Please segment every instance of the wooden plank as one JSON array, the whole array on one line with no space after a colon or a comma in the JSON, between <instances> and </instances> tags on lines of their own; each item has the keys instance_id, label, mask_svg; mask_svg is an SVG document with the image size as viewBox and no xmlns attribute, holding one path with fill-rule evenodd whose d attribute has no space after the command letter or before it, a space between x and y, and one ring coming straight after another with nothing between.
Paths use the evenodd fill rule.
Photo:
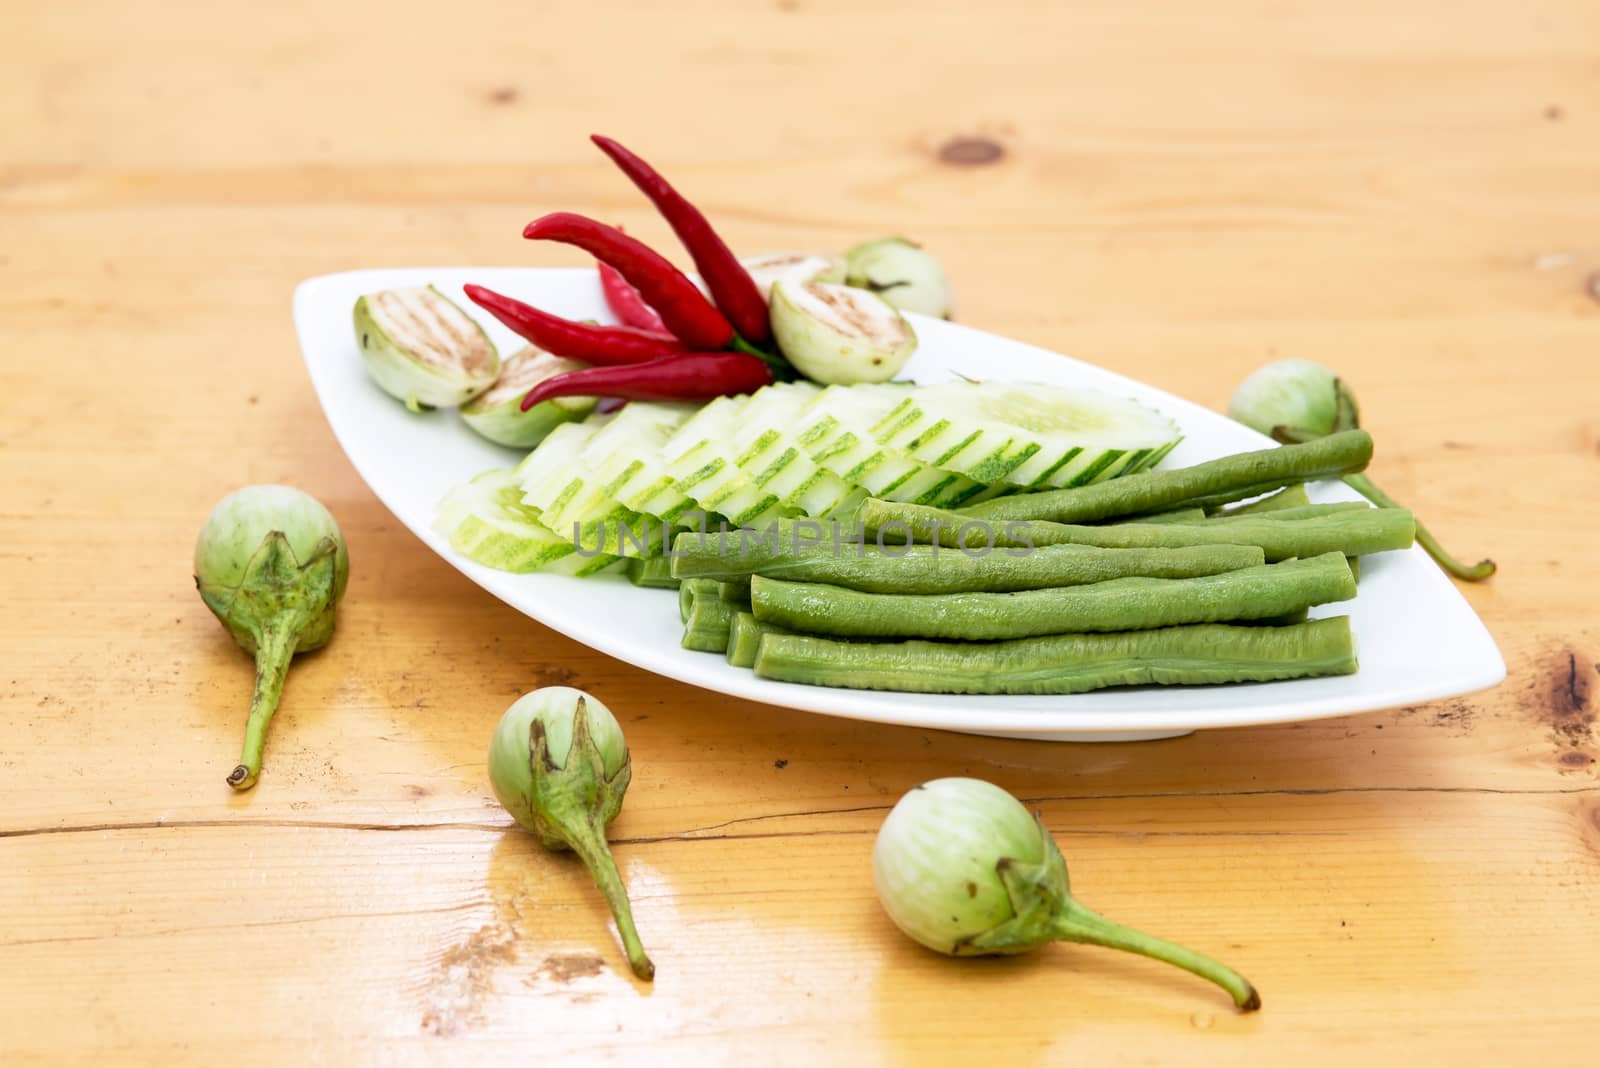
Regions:
<instances>
[{"instance_id":1,"label":"wooden plank","mask_svg":"<svg viewBox=\"0 0 1600 1068\"><path fill-rule=\"evenodd\" d=\"M0 36L0 700L0 1062L199 1063L671 1058L715 1063L958 1062L996 1058L1055 1063L1580 1063L1597 1022L1600 829L1595 533L1600 245L1600 112L1592 108L1595 5L1547 0L1520 7L1352 4L1298 11L1234 0L1193 11L1107 4L686 3L628 14L626 32L601 31L583 3L493 4L425 22L374 4L223 3L145 8L99 2L18 9ZM1355 383L1380 449L1372 473L1465 557L1492 553L1502 574L1464 592L1500 641L1512 674L1493 692L1371 715L1130 745L1050 745L859 724L750 704L651 677L523 620L432 556L375 501L337 450L301 368L286 305L300 278L365 265L582 262L515 238L525 218L557 207L596 213L670 249L668 230L584 140L596 128L636 143L704 203L738 249L830 248L893 229L924 240L950 265L962 321L1100 362L1217 408L1255 365L1285 355L1323 359ZM1089 905L1228 958L1263 987L1266 1010L1245 1019L1197 982L1143 961L1067 946L1008 961L942 961L896 935L873 901L868 861L874 829L902 790L953 773L987 777L1043 808ZM192 593L186 571L195 531L217 496L251 481L293 481L329 504L347 533L355 568L334 644L295 666L258 790L228 792L252 669ZM621 716L638 765L616 848L661 977L651 989L628 979L588 877L515 832L486 789L482 752L497 714L524 689L560 681L600 692Z\"/></svg>"}]
</instances>

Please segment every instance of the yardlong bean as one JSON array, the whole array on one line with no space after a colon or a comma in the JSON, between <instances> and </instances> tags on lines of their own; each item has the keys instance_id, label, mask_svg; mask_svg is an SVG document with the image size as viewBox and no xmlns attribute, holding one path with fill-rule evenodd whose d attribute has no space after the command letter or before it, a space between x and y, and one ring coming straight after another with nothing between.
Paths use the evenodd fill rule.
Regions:
<instances>
[{"instance_id":1,"label":"yardlong bean","mask_svg":"<svg viewBox=\"0 0 1600 1068\"><path fill-rule=\"evenodd\" d=\"M1083 525L1014 520L1005 522L975 521L961 513L927 507L867 499L857 514L872 537L909 536L914 542L934 542L947 547L995 545L1010 548L1068 544L1113 548L1170 548L1199 545L1253 545L1262 548L1269 562L1336 551L1352 556L1408 548L1414 539L1414 518L1408 510L1381 508L1341 510L1309 519L1286 521L1260 516L1242 516L1226 521L1210 519L1197 523Z\"/></svg>"},{"instance_id":2,"label":"yardlong bean","mask_svg":"<svg viewBox=\"0 0 1600 1068\"><path fill-rule=\"evenodd\" d=\"M1232 506L1216 514L1227 516L1261 513L1311 504L1304 483L1295 483L1265 497Z\"/></svg>"},{"instance_id":3,"label":"yardlong bean","mask_svg":"<svg viewBox=\"0 0 1600 1068\"><path fill-rule=\"evenodd\" d=\"M1319 503L1285 507L1267 511L1239 514L1220 513L1209 517L1209 522L1236 522L1254 520L1292 521L1314 519L1343 512L1358 511L1370 511L1372 506L1364 501L1339 501L1328 503Z\"/></svg>"},{"instance_id":4,"label":"yardlong bean","mask_svg":"<svg viewBox=\"0 0 1600 1068\"><path fill-rule=\"evenodd\" d=\"M1078 634L987 643L922 642L850 643L809 636L772 634L762 637L754 664L756 675L775 680L849 688L959 694L1068 694L1121 685L1234 683L1354 673L1358 665L1348 617L1340 616L1284 627L1236 626L1205 624L1109 634Z\"/></svg>"},{"instance_id":5,"label":"yardlong bean","mask_svg":"<svg viewBox=\"0 0 1600 1068\"><path fill-rule=\"evenodd\" d=\"M1357 588L1343 553L1331 552L1317 557L1186 579L1123 578L1089 585L1001 593L903 594L868 593L829 585L789 582L757 575L752 581L752 605L757 620L805 633L846 637L915 637L960 640L995 640L1054 634L1149 629L1183 624L1277 617L1314 605L1354 598Z\"/></svg>"},{"instance_id":6,"label":"yardlong bean","mask_svg":"<svg viewBox=\"0 0 1600 1068\"><path fill-rule=\"evenodd\" d=\"M1206 518L1205 509L1198 507L1177 509L1126 519L1125 522L1146 523L1193 522L1201 521Z\"/></svg>"},{"instance_id":7,"label":"yardlong bean","mask_svg":"<svg viewBox=\"0 0 1600 1068\"><path fill-rule=\"evenodd\" d=\"M791 632L775 626L759 622L749 610L736 613L731 621L726 651L727 660L730 665L738 667L753 667L761 640L764 634L787 634Z\"/></svg>"},{"instance_id":8,"label":"yardlong bean","mask_svg":"<svg viewBox=\"0 0 1600 1068\"><path fill-rule=\"evenodd\" d=\"M1225 544L1171 548L1110 549L1058 544L1034 549L992 550L975 555L942 546L866 546L837 555L827 545L804 548L798 555L790 546L729 547L729 553L719 553L715 544L686 540L674 566L681 577L733 580L755 574L803 582L823 583L872 592L931 593L979 591L998 592L1092 583L1131 576L1178 578L1212 574L1263 564L1266 555L1259 547Z\"/></svg>"},{"instance_id":9,"label":"yardlong bean","mask_svg":"<svg viewBox=\"0 0 1600 1068\"><path fill-rule=\"evenodd\" d=\"M693 598L685 622L682 647L686 649L709 652L724 652L728 646L730 628L734 617L739 610L738 606L721 598L714 590L698 592Z\"/></svg>"},{"instance_id":10,"label":"yardlong bean","mask_svg":"<svg viewBox=\"0 0 1600 1068\"><path fill-rule=\"evenodd\" d=\"M1348 430L1304 443L1233 455L1185 468L1144 472L1085 486L1000 497L959 510L968 519L1005 520L1030 519L1072 523L1128 516L1192 506L1207 507L1248 498L1293 483L1338 476L1363 470L1372 458L1372 438L1363 430Z\"/></svg>"}]
</instances>

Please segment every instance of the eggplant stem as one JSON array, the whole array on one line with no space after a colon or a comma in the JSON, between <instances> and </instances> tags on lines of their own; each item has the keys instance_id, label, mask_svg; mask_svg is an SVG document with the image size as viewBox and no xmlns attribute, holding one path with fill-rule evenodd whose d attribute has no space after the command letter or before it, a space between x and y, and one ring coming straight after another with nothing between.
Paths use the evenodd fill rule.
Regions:
<instances>
[{"instance_id":1,"label":"eggplant stem","mask_svg":"<svg viewBox=\"0 0 1600 1068\"><path fill-rule=\"evenodd\" d=\"M1447 552L1421 521L1416 520L1415 539L1445 571L1458 579L1475 582L1487 579L1496 572L1497 566L1492 559L1485 558L1473 565L1466 565ZM1396 508L1403 507L1385 493L1365 474L1355 473L1344 477L1344 482L1379 507Z\"/></svg>"},{"instance_id":2,"label":"eggplant stem","mask_svg":"<svg viewBox=\"0 0 1600 1068\"><path fill-rule=\"evenodd\" d=\"M1261 998L1253 985L1239 973L1215 960L1181 946L1108 920L1073 900L1069 900L1055 921L1054 935L1061 940L1107 947L1141 955L1176 966L1213 983L1227 992L1243 1012L1254 1012L1261 1008Z\"/></svg>"},{"instance_id":3,"label":"eggplant stem","mask_svg":"<svg viewBox=\"0 0 1600 1068\"><path fill-rule=\"evenodd\" d=\"M591 821L585 821L583 829L567 836L568 844L584 862L610 907L630 965L635 975L644 980L652 980L655 973L654 964L646 954L634 923L630 902L615 862L606 842L603 828L594 827Z\"/></svg>"},{"instance_id":4,"label":"eggplant stem","mask_svg":"<svg viewBox=\"0 0 1600 1068\"><path fill-rule=\"evenodd\" d=\"M265 627L257 637L255 654L256 678L240 762L227 778L228 784L237 790L246 790L256 785L260 772L267 729L278 706L290 664L295 654L299 636L297 631L282 627Z\"/></svg>"}]
</instances>

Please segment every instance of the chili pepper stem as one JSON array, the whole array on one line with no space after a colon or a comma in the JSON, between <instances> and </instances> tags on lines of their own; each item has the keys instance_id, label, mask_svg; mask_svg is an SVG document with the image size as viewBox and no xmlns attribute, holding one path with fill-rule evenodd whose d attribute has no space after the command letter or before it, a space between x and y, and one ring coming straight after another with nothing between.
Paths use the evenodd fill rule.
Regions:
<instances>
[{"instance_id":1,"label":"chili pepper stem","mask_svg":"<svg viewBox=\"0 0 1600 1068\"><path fill-rule=\"evenodd\" d=\"M760 358L772 370L775 381L791 381L798 377L798 373L790 362L781 356L752 345L741 336L736 333L728 348Z\"/></svg>"},{"instance_id":2,"label":"chili pepper stem","mask_svg":"<svg viewBox=\"0 0 1600 1068\"><path fill-rule=\"evenodd\" d=\"M260 774L266 733L280 700L289 667L298 643L298 632L290 627L277 626L264 628L257 636L255 653L256 681L246 727L240 762L227 778L228 784L239 791L254 787Z\"/></svg>"},{"instance_id":3,"label":"chili pepper stem","mask_svg":"<svg viewBox=\"0 0 1600 1068\"><path fill-rule=\"evenodd\" d=\"M1068 900L1055 919L1054 936L1061 940L1102 946L1141 955L1176 966L1213 983L1227 992L1242 1011L1251 1012L1261 1009L1261 998L1252 984L1239 973L1215 960L1181 946L1108 920L1073 900Z\"/></svg>"}]
</instances>

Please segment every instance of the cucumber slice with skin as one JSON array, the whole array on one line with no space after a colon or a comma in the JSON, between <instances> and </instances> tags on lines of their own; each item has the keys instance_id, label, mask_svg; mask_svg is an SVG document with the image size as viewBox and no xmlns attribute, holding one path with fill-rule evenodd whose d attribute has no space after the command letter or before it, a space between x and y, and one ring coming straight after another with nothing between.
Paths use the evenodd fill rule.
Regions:
<instances>
[{"instance_id":1,"label":"cucumber slice with skin","mask_svg":"<svg viewBox=\"0 0 1600 1068\"><path fill-rule=\"evenodd\" d=\"M1155 462L1182 437L1171 420L1133 401L1089 390L1042 385L986 382L945 384L918 389L873 426L876 440L903 449L915 458L986 484L1001 482L1024 488L1077 486L1131 473Z\"/></svg>"},{"instance_id":2,"label":"cucumber slice with skin","mask_svg":"<svg viewBox=\"0 0 1600 1068\"><path fill-rule=\"evenodd\" d=\"M784 514L817 517L829 516L849 507L864 494L857 487L817 464L802 444L794 430L821 392L809 382L772 385L758 392L743 411L733 441L741 468L750 476L755 487L778 498L776 507Z\"/></svg>"},{"instance_id":3,"label":"cucumber slice with skin","mask_svg":"<svg viewBox=\"0 0 1600 1068\"><path fill-rule=\"evenodd\" d=\"M693 499L704 514L720 514L737 526L758 524L782 512L777 494L756 484L740 464L752 462L770 443L764 440L741 448L733 441L738 427L745 422L744 411L755 395L720 397L704 407L675 433L663 449L677 489Z\"/></svg>"},{"instance_id":4,"label":"cucumber slice with skin","mask_svg":"<svg viewBox=\"0 0 1600 1068\"><path fill-rule=\"evenodd\" d=\"M795 284L780 281L772 286L770 304L773 334L781 351L798 370L814 381L831 384L880 383L894 377L916 349L917 338L909 323L897 309L876 294L838 284L815 282Z\"/></svg>"},{"instance_id":5,"label":"cucumber slice with skin","mask_svg":"<svg viewBox=\"0 0 1600 1068\"><path fill-rule=\"evenodd\" d=\"M914 387L887 385L830 386L813 404L798 436L802 446L809 450L814 460L846 482L863 488L867 493L881 499L949 507L964 503L985 489L983 485L955 473L935 468L875 439L871 428L902 401L916 393Z\"/></svg>"},{"instance_id":6,"label":"cucumber slice with skin","mask_svg":"<svg viewBox=\"0 0 1600 1068\"><path fill-rule=\"evenodd\" d=\"M460 408L462 419L473 430L489 440L511 447L530 448L540 442L558 425L582 419L594 409L597 397L561 397L542 402L525 412L521 410L521 400L529 388L550 377L587 366L581 362L558 357L532 346L527 346L503 360L499 376L489 389Z\"/></svg>"},{"instance_id":7,"label":"cucumber slice with skin","mask_svg":"<svg viewBox=\"0 0 1600 1068\"><path fill-rule=\"evenodd\" d=\"M495 468L450 491L437 507L434 529L447 538L455 550L475 562L501 570L518 573L539 571L582 576L609 570L620 561L614 556L586 556L577 552L573 544L538 521L533 510L523 503L520 479L515 471Z\"/></svg>"},{"instance_id":8,"label":"cucumber slice with skin","mask_svg":"<svg viewBox=\"0 0 1600 1068\"><path fill-rule=\"evenodd\" d=\"M565 472L556 475L554 481L564 483L544 509L540 520L557 531L572 531L573 538L582 546L624 556L658 556L670 542L669 517L642 513L622 500L635 478L648 478L647 466L659 467L660 448L676 427L687 419L692 409L684 405L630 404L611 416L607 422L585 440Z\"/></svg>"},{"instance_id":9,"label":"cucumber slice with skin","mask_svg":"<svg viewBox=\"0 0 1600 1068\"><path fill-rule=\"evenodd\" d=\"M739 526L758 526L774 518L801 513L795 497L806 488L805 469L794 467L801 450L788 443L782 426L815 390L811 384L769 385L744 399L744 403L725 408L725 425L718 429L713 418L692 432L712 434L692 446L682 456L683 489L697 500L703 511L723 514ZM691 433L694 419L681 432Z\"/></svg>"}]
</instances>

